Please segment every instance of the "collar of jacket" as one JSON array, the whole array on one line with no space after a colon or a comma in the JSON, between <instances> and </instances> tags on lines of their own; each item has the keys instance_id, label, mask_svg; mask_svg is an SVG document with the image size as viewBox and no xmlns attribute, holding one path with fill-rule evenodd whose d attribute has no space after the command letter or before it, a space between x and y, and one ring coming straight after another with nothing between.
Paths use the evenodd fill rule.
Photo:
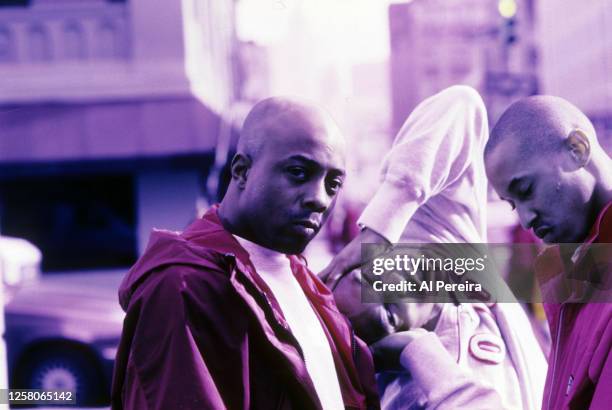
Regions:
<instances>
[{"instance_id":1,"label":"collar of jacket","mask_svg":"<svg viewBox=\"0 0 612 410\"><path fill-rule=\"evenodd\" d=\"M609 301L612 296L612 278L610 269L612 261L609 250L612 242L612 201L599 212L587 238L578 247L574 244L558 244L547 246L536 259L535 271L543 289L548 288L550 293L550 300L544 297L545 301L564 301L571 302L570 295L578 289L581 296L577 300ZM567 281L575 278L574 282ZM595 291L597 297L592 296Z\"/></svg>"}]
</instances>

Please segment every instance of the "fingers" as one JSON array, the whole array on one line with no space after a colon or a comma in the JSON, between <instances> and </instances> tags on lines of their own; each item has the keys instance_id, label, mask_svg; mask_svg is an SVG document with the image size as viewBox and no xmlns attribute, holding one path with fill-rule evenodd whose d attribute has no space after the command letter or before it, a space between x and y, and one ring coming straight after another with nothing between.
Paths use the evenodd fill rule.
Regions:
<instances>
[{"instance_id":1,"label":"fingers","mask_svg":"<svg viewBox=\"0 0 612 410\"><path fill-rule=\"evenodd\" d=\"M333 291L341 279L351 270L344 258L340 255L336 256L324 270L319 273L319 278Z\"/></svg>"},{"instance_id":2,"label":"fingers","mask_svg":"<svg viewBox=\"0 0 612 410\"><path fill-rule=\"evenodd\" d=\"M354 271L356 272L356 277L359 282L373 283L377 278L376 276L367 272L367 270L362 270L360 265L354 266L343 262L343 260L336 257L324 270L319 273L319 278L333 291L342 279Z\"/></svg>"},{"instance_id":3,"label":"fingers","mask_svg":"<svg viewBox=\"0 0 612 410\"><path fill-rule=\"evenodd\" d=\"M386 252L386 247L382 247L386 240L379 235L367 229L363 231L340 251L340 252L319 275L320 279L333 291L340 280L350 272L361 267L367 261L363 258L362 251L362 241L367 240L373 243L377 243L381 245L381 252ZM374 275L369 275L363 279L373 284L376 279Z\"/></svg>"},{"instance_id":4,"label":"fingers","mask_svg":"<svg viewBox=\"0 0 612 410\"><path fill-rule=\"evenodd\" d=\"M344 272L341 270L333 270L328 273L326 281L324 279L324 283L333 291L336 287L340 281L348 272Z\"/></svg>"},{"instance_id":5,"label":"fingers","mask_svg":"<svg viewBox=\"0 0 612 410\"><path fill-rule=\"evenodd\" d=\"M334 257L330 263L318 274L319 278L325 283L327 283L334 275L336 271L338 271L339 267L342 263L341 262L341 256L339 255L335 257Z\"/></svg>"},{"instance_id":6,"label":"fingers","mask_svg":"<svg viewBox=\"0 0 612 410\"><path fill-rule=\"evenodd\" d=\"M358 273L357 277L359 282L363 282L362 273L365 271L361 269L363 265L362 264L360 259L352 263L343 259L342 262L338 263L333 271L329 277L329 282L328 286L335 287L339 281L347 275L354 271ZM371 275L364 280L370 281L374 280L375 276Z\"/></svg>"},{"instance_id":7,"label":"fingers","mask_svg":"<svg viewBox=\"0 0 612 410\"><path fill-rule=\"evenodd\" d=\"M364 269L363 265L359 269L361 273L362 283L367 283L371 285L376 281L381 279L380 278L372 273L369 269Z\"/></svg>"},{"instance_id":8,"label":"fingers","mask_svg":"<svg viewBox=\"0 0 612 410\"><path fill-rule=\"evenodd\" d=\"M334 258L326 268L322 271L321 271L318 276L332 291L335 285L339 280L340 275L336 273L337 267L336 258Z\"/></svg>"}]
</instances>

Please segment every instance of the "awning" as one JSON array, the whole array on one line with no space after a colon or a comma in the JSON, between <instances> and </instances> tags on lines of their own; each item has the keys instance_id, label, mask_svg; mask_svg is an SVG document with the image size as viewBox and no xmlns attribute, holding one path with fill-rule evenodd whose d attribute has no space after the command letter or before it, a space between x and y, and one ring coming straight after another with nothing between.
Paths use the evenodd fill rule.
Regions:
<instances>
[{"instance_id":1,"label":"awning","mask_svg":"<svg viewBox=\"0 0 612 410\"><path fill-rule=\"evenodd\" d=\"M130 101L75 103L40 103L7 107L0 107L0 163L55 161L134 158L203 153L214 149L221 124L221 117L192 96L182 98L135 100Z\"/></svg>"}]
</instances>

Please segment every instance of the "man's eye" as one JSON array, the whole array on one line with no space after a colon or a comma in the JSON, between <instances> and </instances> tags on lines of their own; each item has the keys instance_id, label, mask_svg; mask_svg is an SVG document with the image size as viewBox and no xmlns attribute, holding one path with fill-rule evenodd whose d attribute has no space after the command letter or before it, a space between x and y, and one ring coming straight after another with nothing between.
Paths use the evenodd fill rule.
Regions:
<instances>
[{"instance_id":1,"label":"man's eye","mask_svg":"<svg viewBox=\"0 0 612 410\"><path fill-rule=\"evenodd\" d=\"M294 167L292 167L287 168L287 170L288 174L295 179L300 180L305 180L307 174L305 169L301 167L292 166Z\"/></svg>"},{"instance_id":2,"label":"man's eye","mask_svg":"<svg viewBox=\"0 0 612 410\"><path fill-rule=\"evenodd\" d=\"M390 309L385 305L384 306L384 310L386 313L386 317L388 322L391 326L396 327L397 325L397 319L396 317Z\"/></svg>"},{"instance_id":3,"label":"man's eye","mask_svg":"<svg viewBox=\"0 0 612 410\"><path fill-rule=\"evenodd\" d=\"M333 179L329 181L328 181L327 185L329 190L335 193L336 192L342 187L343 183L343 181L338 179Z\"/></svg>"},{"instance_id":4,"label":"man's eye","mask_svg":"<svg viewBox=\"0 0 612 410\"><path fill-rule=\"evenodd\" d=\"M528 186L522 189L518 193L519 198L523 200L528 199L530 196L532 192L532 184L529 184Z\"/></svg>"}]
</instances>

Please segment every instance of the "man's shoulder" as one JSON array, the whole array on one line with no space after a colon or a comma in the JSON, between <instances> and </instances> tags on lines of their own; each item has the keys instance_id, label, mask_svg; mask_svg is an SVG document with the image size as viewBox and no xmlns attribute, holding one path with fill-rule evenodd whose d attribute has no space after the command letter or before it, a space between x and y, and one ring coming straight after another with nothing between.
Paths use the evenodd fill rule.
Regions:
<instances>
[{"instance_id":1,"label":"man's shoulder","mask_svg":"<svg viewBox=\"0 0 612 410\"><path fill-rule=\"evenodd\" d=\"M146 251L131 270L137 276L142 276L157 271L159 276L172 278L181 277L199 277L204 278L227 277L231 269L234 256L231 250L215 247L215 235L206 235L202 234L195 238L187 236L183 233L164 231L159 230L153 233Z\"/></svg>"},{"instance_id":2,"label":"man's shoulder","mask_svg":"<svg viewBox=\"0 0 612 410\"><path fill-rule=\"evenodd\" d=\"M224 295L231 291L230 280L232 269L232 257L205 246L197 246L177 235L172 237L166 233L161 233L155 242L151 244L145 253L126 276L119 290L120 301L125 310L135 300L145 301L151 298L157 299L161 298L176 302L185 298L198 299L209 297L212 293Z\"/></svg>"},{"instance_id":3,"label":"man's shoulder","mask_svg":"<svg viewBox=\"0 0 612 410\"><path fill-rule=\"evenodd\" d=\"M597 232L597 238L596 242L603 243L612 243L612 202L608 203L600 213L595 224L595 229Z\"/></svg>"},{"instance_id":4,"label":"man's shoulder","mask_svg":"<svg viewBox=\"0 0 612 410\"><path fill-rule=\"evenodd\" d=\"M171 291L178 293L193 294L195 288L215 290L219 291L227 288L230 281L231 270L231 266L229 262L224 260L224 256L212 253L200 259L196 262L179 262L164 264L154 269L143 282L142 286L149 288L163 287L166 292Z\"/></svg>"}]
</instances>

